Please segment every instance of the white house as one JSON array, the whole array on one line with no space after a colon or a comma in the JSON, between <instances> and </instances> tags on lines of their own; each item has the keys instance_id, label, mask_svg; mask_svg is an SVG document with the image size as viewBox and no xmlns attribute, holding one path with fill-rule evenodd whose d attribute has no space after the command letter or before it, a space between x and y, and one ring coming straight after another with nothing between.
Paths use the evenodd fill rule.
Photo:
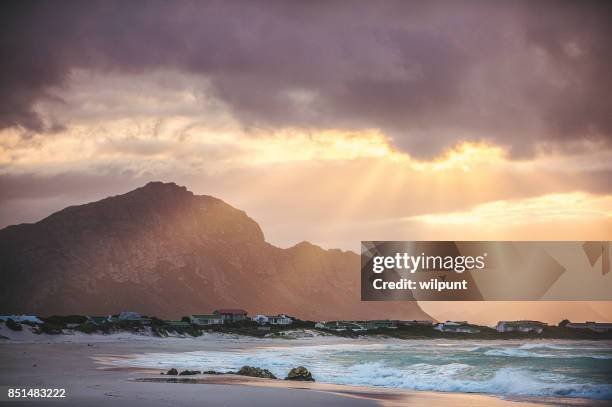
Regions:
<instances>
[{"instance_id":1,"label":"white house","mask_svg":"<svg viewBox=\"0 0 612 407\"><path fill-rule=\"evenodd\" d=\"M292 319L287 316L283 314L279 314L279 315L268 316L268 322L272 325L291 325L293 321Z\"/></svg>"},{"instance_id":2,"label":"white house","mask_svg":"<svg viewBox=\"0 0 612 407\"><path fill-rule=\"evenodd\" d=\"M439 323L433 328L441 332L469 333L476 333L480 332L480 330L471 326L465 321L447 321L444 323Z\"/></svg>"},{"instance_id":3,"label":"white house","mask_svg":"<svg viewBox=\"0 0 612 407\"><path fill-rule=\"evenodd\" d=\"M590 321L583 323L574 323L567 320L560 322L559 326L568 328L573 329L588 329L597 332L607 332L612 330L612 323L601 323Z\"/></svg>"},{"instance_id":4,"label":"white house","mask_svg":"<svg viewBox=\"0 0 612 407\"><path fill-rule=\"evenodd\" d=\"M138 312L128 311L123 311L115 318L112 317L108 319L112 322L121 321L125 321L133 323L137 323L141 325L151 325L151 318L141 316Z\"/></svg>"},{"instance_id":5,"label":"white house","mask_svg":"<svg viewBox=\"0 0 612 407\"><path fill-rule=\"evenodd\" d=\"M542 322L536 321L523 320L519 321L499 321L495 329L499 332L521 332L525 333L534 332L540 334L547 325L547 324Z\"/></svg>"},{"instance_id":6,"label":"white house","mask_svg":"<svg viewBox=\"0 0 612 407\"><path fill-rule=\"evenodd\" d=\"M218 315L214 314L201 314L199 315L190 315L189 320L191 324L199 326L220 325L224 323L224 321L222 317Z\"/></svg>"},{"instance_id":7,"label":"white house","mask_svg":"<svg viewBox=\"0 0 612 407\"><path fill-rule=\"evenodd\" d=\"M397 322L400 323L398 324L405 326L429 326L429 327L433 326L433 321L429 320L402 320Z\"/></svg>"},{"instance_id":8,"label":"white house","mask_svg":"<svg viewBox=\"0 0 612 407\"><path fill-rule=\"evenodd\" d=\"M254 321L262 325L264 324L277 325L291 325L293 321L291 318L283 314L266 316L266 315L259 314L251 318Z\"/></svg>"},{"instance_id":9,"label":"white house","mask_svg":"<svg viewBox=\"0 0 612 407\"><path fill-rule=\"evenodd\" d=\"M260 314L253 316L251 319L256 322L263 325L264 324L268 323L268 317L265 315Z\"/></svg>"},{"instance_id":10,"label":"white house","mask_svg":"<svg viewBox=\"0 0 612 407\"><path fill-rule=\"evenodd\" d=\"M128 311L123 311L118 315L118 319L120 320L133 321L138 321L142 318L140 314L138 312Z\"/></svg>"}]
</instances>

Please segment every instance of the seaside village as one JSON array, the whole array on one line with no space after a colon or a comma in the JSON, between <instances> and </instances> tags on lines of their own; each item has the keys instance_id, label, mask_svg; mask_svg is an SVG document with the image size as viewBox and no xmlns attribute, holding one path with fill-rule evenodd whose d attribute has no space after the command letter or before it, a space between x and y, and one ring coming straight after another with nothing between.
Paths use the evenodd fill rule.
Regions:
<instances>
[{"instance_id":1,"label":"seaside village","mask_svg":"<svg viewBox=\"0 0 612 407\"><path fill-rule=\"evenodd\" d=\"M196 314L185 316L179 320L164 320L154 317L144 316L134 311L125 311L118 314L106 316L82 316L78 315L41 317L30 315L16 315L0 316L0 320L11 330L18 331L23 329L22 325L30 326L34 333L60 334L65 330L73 330L88 333L100 332L109 333L121 330L129 330L135 332L150 332L158 336L168 336L172 334L201 335L203 331L221 332L266 337L298 330L321 334L348 336L375 334L409 338L446 337L473 335L480 337L500 338L519 335L538 335L549 338L554 337L609 338L612 334L612 323L586 322L580 323L564 320L555 326L543 322L526 320L512 321L500 321L493 327L472 324L467 321L456 321L436 322L429 320L372 320L304 321L282 314L271 315L257 314L250 315L245 309L218 309L208 314Z\"/></svg>"}]
</instances>

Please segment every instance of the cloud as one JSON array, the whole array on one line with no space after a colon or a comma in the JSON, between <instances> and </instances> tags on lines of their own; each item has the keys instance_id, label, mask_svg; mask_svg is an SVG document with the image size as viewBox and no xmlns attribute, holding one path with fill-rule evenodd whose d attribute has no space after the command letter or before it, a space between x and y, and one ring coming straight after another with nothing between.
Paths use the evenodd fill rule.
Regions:
<instances>
[{"instance_id":1,"label":"cloud","mask_svg":"<svg viewBox=\"0 0 612 407\"><path fill-rule=\"evenodd\" d=\"M96 2L61 1L57 2L12 2L4 4L0 19L0 88L4 91L0 112L0 127L22 127L28 134L52 131L64 123L52 114L42 114L36 106L49 99L61 104L56 90L68 87L74 70L89 70L103 74L124 73L137 75L167 69L199 77L201 90L219 102L246 128L310 128L379 129L392 137L396 146L418 156L432 156L462 141L488 141L509 146L513 155L533 154L539 143L571 144L574 149L586 140L609 149L612 138L611 102L612 78L608 73L612 62L609 48L611 8L606 2L515 2L504 4L480 1L355 3L231 2L100 1ZM211 109L210 104L202 102L202 111Z\"/></svg>"}]
</instances>

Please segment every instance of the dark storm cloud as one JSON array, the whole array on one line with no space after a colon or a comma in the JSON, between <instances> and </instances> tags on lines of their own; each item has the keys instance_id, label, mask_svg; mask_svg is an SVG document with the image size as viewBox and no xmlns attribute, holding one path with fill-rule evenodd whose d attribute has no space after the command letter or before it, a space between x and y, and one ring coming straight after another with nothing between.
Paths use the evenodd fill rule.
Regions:
<instances>
[{"instance_id":1,"label":"dark storm cloud","mask_svg":"<svg viewBox=\"0 0 612 407\"><path fill-rule=\"evenodd\" d=\"M306 127L381 128L393 136L396 144L418 154L429 154L463 139L487 139L511 145L516 153L529 152L535 141L603 141L609 146L612 140L611 67L611 6L606 2L429 2L194 2L140 1L118 2L46 1L3 2L0 20L0 87L3 99L0 108L0 127L19 126L34 131L46 131L49 124L33 111L34 103L50 95L50 88L64 86L71 69L81 68L106 72L140 73L160 68L171 68L210 77L213 91L246 126L299 126Z\"/></svg>"}]
</instances>

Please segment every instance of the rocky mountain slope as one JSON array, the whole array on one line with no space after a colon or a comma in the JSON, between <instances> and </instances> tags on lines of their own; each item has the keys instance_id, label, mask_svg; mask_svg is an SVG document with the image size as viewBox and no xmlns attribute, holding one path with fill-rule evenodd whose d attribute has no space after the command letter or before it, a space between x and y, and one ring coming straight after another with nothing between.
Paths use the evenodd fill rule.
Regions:
<instances>
[{"instance_id":1,"label":"rocky mountain slope","mask_svg":"<svg viewBox=\"0 0 612 407\"><path fill-rule=\"evenodd\" d=\"M83 205L68 207L36 223L10 226L0 231L0 313L73 314L105 314L128 310L169 318L192 313L204 313L220 307L243 308L252 313L285 313L305 319L319 320L377 318L416 319L429 318L414 302L361 302L359 285L360 261L358 254L336 250L325 250L306 241L285 250L267 243L258 224L244 213L213 197L197 195L173 183L152 182L131 192Z\"/></svg>"}]
</instances>

